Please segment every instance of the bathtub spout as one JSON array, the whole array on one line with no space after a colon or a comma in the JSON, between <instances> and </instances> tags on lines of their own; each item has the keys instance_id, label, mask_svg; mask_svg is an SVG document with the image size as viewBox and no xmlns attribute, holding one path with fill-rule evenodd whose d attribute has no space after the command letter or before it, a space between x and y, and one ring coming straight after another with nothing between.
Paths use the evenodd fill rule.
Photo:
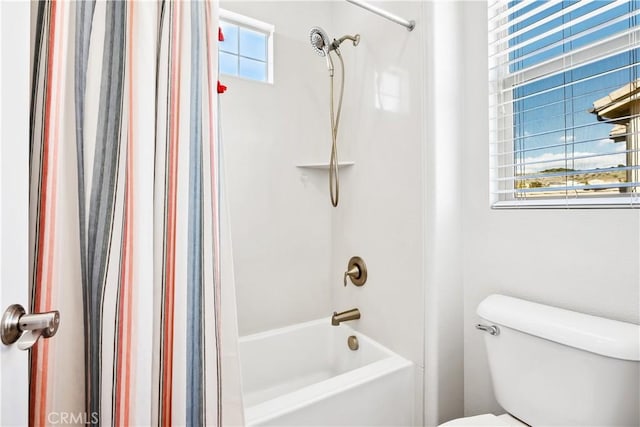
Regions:
<instances>
[{"instance_id":1,"label":"bathtub spout","mask_svg":"<svg viewBox=\"0 0 640 427\"><path fill-rule=\"evenodd\" d=\"M341 322L353 320L360 319L361 315L359 309L355 308L340 313L334 312L331 319L331 324L334 326L338 326Z\"/></svg>"}]
</instances>

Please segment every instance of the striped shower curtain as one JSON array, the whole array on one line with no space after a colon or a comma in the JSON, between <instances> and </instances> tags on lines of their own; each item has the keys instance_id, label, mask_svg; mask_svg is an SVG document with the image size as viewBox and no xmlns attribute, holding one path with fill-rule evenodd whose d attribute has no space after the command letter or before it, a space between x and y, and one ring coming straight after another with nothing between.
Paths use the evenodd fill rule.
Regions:
<instances>
[{"instance_id":1,"label":"striped shower curtain","mask_svg":"<svg viewBox=\"0 0 640 427\"><path fill-rule=\"evenodd\" d=\"M56 338L39 341L30 354L30 425L72 424L133 425L242 425L233 284L220 243L226 232L220 221L221 204L217 126L217 2L203 1L41 1L32 3L31 47L32 57L30 157L30 269L32 312L59 309L62 321Z\"/></svg>"}]
</instances>

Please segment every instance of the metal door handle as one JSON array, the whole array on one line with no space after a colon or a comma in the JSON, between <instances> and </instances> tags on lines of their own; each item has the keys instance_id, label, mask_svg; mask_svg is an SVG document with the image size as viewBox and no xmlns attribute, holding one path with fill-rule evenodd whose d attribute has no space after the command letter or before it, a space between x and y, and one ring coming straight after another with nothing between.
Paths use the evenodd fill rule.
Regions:
<instances>
[{"instance_id":1,"label":"metal door handle","mask_svg":"<svg viewBox=\"0 0 640 427\"><path fill-rule=\"evenodd\" d=\"M25 309L19 304L15 304L8 307L4 313L0 325L0 336L2 341L6 346L17 342L17 345L20 350L26 350L32 347L40 337L49 338L55 335L58 329L60 318L58 310L54 311L42 313L26 314Z\"/></svg>"}]
</instances>

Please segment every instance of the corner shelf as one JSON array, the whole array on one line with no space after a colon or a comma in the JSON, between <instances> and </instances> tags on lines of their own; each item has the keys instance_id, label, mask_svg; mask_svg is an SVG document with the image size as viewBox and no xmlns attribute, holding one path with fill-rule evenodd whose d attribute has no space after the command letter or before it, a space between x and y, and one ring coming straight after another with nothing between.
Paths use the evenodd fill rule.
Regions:
<instances>
[{"instance_id":1,"label":"corner shelf","mask_svg":"<svg viewBox=\"0 0 640 427\"><path fill-rule=\"evenodd\" d=\"M322 162L320 163L313 163L297 164L296 167L306 169L325 170L329 170L329 162ZM338 164L338 169L355 165L355 161L341 161Z\"/></svg>"}]
</instances>

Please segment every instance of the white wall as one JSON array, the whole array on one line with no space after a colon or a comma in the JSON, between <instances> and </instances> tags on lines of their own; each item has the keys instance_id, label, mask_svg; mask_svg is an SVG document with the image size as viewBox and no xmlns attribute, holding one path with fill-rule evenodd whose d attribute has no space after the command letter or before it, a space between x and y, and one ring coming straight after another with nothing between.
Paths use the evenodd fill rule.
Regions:
<instances>
[{"instance_id":1,"label":"white wall","mask_svg":"<svg viewBox=\"0 0 640 427\"><path fill-rule=\"evenodd\" d=\"M418 424L422 425L421 419L423 362L424 288L424 202L423 183L424 117L425 77L424 73L425 25L422 2L375 2L375 4L396 15L418 21L413 32L346 2L334 2L334 37L356 33L361 35L360 43L356 48L345 42L341 48L346 65L346 80L344 110L339 133L339 151L343 159L353 160L356 165L342 172L340 180L340 205L332 211L332 259L329 282L333 309L339 311L358 307L363 317L352 324L359 330L416 363L416 375ZM368 281L363 287L343 286L342 280L349 258L355 255L361 256L368 266Z\"/></svg>"},{"instance_id":2,"label":"white wall","mask_svg":"<svg viewBox=\"0 0 640 427\"><path fill-rule=\"evenodd\" d=\"M220 77L229 90L221 97L221 115L227 192L229 200L238 305L238 319L240 336L246 334L330 315L332 307L328 290L331 234L326 177L326 173L301 171L294 166L298 163L327 160L329 154L326 150L329 132L324 113L326 109L327 72L324 59L317 56L309 46L308 35L310 27L330 22L330 11L327 2L258 2L222 1L221 7L275 25L275 56L274 85L225 76Z\"/></svg>"},{"instance_id":3,"label":"white wall","mask_svg":"<svg viewBox=\"0 0 640 427\"><path fill-rule=\"evenodd\" d=\"M522 210L496 211L489 208L489 176L487 85L487 24L486 3L466 2L462 9L463 25L456 30L462 31L466 53L464 86L466 95L462 101L464 120L462 169L463 173L463 259L462 263L464 282L464 341L465 415L500 411L493 395L481 333L473 328L478 319L474 311L482 299L495 292L628 322L640 323L640 210Z\"/></svg>"},{"instance_id":4,"label":"white wall","mask_svg":"<svg viewBox=\"0 0 640 427\"><path fill-rule=\"evenodd\" d=\"M429 20L427 67L429 71L427 78L427 111L425 117L427 128L425 167L427 177L425 189L427 225L425 235L426 288L425 359L426 363L425 380L425 425L434 426L448 420L461 417L464 409L463 344L463 283L461 251L463 238L461 224L463 212L461 188L463 184L460 159L465 148L464 128L460 113L464 103L465 92L461 82L469 69L461 66L467 54L461 32L454 30L461 27L461 13L463 4L458 2L434 2L428 4L427 13Z\"/></svg>"}]
</instances>

